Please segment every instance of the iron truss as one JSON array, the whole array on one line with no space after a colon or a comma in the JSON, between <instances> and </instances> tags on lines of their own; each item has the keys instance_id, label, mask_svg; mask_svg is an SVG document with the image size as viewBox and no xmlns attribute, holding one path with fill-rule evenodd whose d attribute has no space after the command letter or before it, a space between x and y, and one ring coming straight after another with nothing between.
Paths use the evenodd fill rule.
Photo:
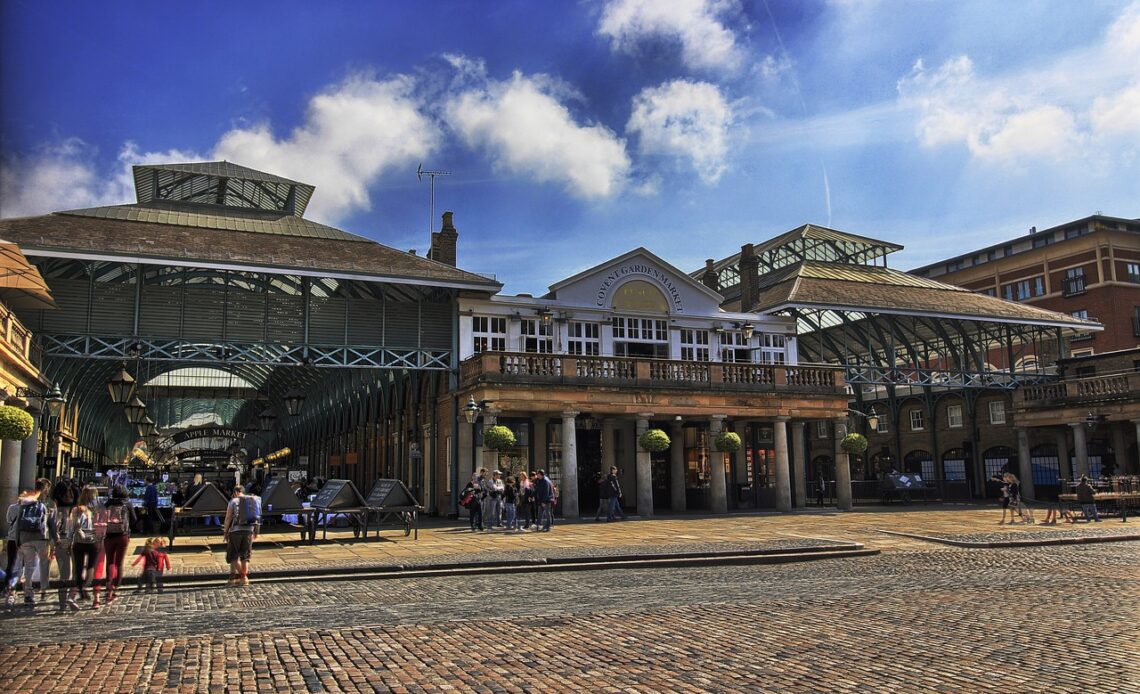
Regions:
<instances>
[{"instance_id":1,"label":"iron truss","mask_svg":"<svg viewBox=\"0 0 1140 694\"><path fill-rule=\"evenodd\" d=\"M103 337L80 335L43 334L38 336L45 356L120 360L176 361L191 364L211 364L303 365L332 368L411 369L450 370L451 350L429 349L397 349L374 346L346 346L292 345L214 341L210 342L190 342L182 340L127 337Z\"/></svg>"},{"instance_id":2,"label":"iron truss","mask_svg":"<svg viewBox=\"0 0 1140 694\"><path fill-rule=\"evenodd\" d=\"M1002 371L992 372L973 372L956 370L952 371L901 367L889 368L859 365L849 365L846 369L846 383L853 385L880 385L946 388L982 388L1014 391L1021 384L1051 381L1057 379L1054 374L1021 372L1014 374Z\"/></svg>"}]
</instances>

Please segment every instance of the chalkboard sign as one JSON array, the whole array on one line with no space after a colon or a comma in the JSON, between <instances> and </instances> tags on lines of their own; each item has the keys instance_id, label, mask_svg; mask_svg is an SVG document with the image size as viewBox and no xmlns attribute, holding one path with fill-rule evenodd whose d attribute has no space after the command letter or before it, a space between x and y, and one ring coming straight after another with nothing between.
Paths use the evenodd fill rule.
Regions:
<instances>
[{"instance_id":1,"label":"chalkboard sign","mask_svg":"<svg viewBox=\"0 0 1140 694\"><path fill-rule=\"evenodd\" d=\"M261 495L263 513L283 513L294 512L303 508L302 504L288 483L279 477L269 479L263 486Z\"/></svg>"},{"instance_id":2,"label":"chalkboard sign","mask_svg":"<svg viewBox=\"0 0 1140 694\"><path fill-rule=\"evenodd\" d=\"M369 508L380 509L391 509L400 508L415 509L418 504L408 489L400 480L380 478L376 481L367 498L366 504Z\"/></svg>"},{"instance_id":3,"label":"chalkboard sign","mask_svg":"<svg viewBox=\"0 0 1140 694\"><path fill-rule=\"evenodd\" d=\"M312 508L323 510L335 510L345 508L360 508L366 506L363 498L350 480L333 479L327 481L310 504Z\"/></svg>"},{"instance_id":4,"label":"chalkboard sign","mask_svg":"<svg viewBox=\"0 0 1140 694\"><path fill-rule=\"evenodd\" d=\"M888 486L897 490L916 489L924 489L924 484L920 474L890 474L886 481Z\"/></svg>"},{"instance_id":5,"label":"chalkboard sign","mask_svg":"<svg viewBox=\"0 0 1140 694\"><path fill-rule=\"evenodd\" d=\"M228 498L224 495L211 483L207 482L185 503L184 508L192 509L196 513L209 512L225 513L228 503Z\"/></svg>"}]
</instances>

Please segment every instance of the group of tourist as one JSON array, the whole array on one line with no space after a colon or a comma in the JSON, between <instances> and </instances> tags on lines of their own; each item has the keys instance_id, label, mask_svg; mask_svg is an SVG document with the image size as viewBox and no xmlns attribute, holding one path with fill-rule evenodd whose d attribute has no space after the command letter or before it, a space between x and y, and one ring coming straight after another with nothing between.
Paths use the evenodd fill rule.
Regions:
<instances>
[{"instance_id":1,"label":"group of tourist","mask_svg":"<svg viewBox=\"0 0 1140 694\"><path fill-rule=\"evenodd\" d=\"M1009 524L1016 524L1019 517L1025 524L1036 524L1032 509L1022 497L1020 480L1014 473L1007 471L990 479L1001 484L1000 501L1002 508L1002 518L998 525L1007 524L1006 517L1008 512ZM1075 490L1077 501L1082 511L1081 520L1100 522L1100 517L1095 501L1095 490L1086 475L1082 475ZM1072 524L1078 521L1078 517L1069 511L1061 502L1057 502L1049 505L1043 525L1056 525L1060 519Z\"/></svg>"},{"instance_id":2,"label":"group of tourist","mask_svg":"<svg viewBox=\"0 0 1140 694\"><path fill-rule=\"evenodd\" d=\"M47 601L53 564L58 575L57 592L59 611L79 610L81 601L94 609L115 601L120 592L132 528L138 521L126 487L120 484L112 485L104 499L95 485L82 486L70 479L60 479L54 484L46 478L40 478L33 489L22 491L6 511L6 563L0 577L0 593L6 606L14 605L18 594L22 593L24 605L33 607L37 604L36 589L38 585L40 604ZM252 544L260 532L261 515L260 498L235 485L225 514L223 532L226 543L226 560L230 565L229 585L247 585ZM142 565L139 576L138 590L163 592L163 574L171 566L162 537L151 537L145 542L132 566ZM144 509L149 502L144 495Z\"/></svg>"},{"instance_id":3,"label":"group of tourist","mask_svg":"<svg viewBox=\"0 0 1140 694\"><path fill-rule=\"evenodd\" d=\"M542 469L529 473L519 472L515 478L503 479L503 473L497 469L490 473L486 468L480 468L472 477L460 494L460 505L469 511L469 523L472 531L500 528L510 531L519 532L531 529L549 532L553 523L553 508L557 501L558 489Z\"/></svg>"}]
</instances>

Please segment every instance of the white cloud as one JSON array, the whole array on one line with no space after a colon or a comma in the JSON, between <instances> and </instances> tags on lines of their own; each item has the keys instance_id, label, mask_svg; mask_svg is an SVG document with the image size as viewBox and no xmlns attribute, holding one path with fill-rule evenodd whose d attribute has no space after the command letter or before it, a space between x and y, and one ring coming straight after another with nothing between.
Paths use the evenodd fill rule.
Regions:
<instances>
[{"instance_id":1,"label":"white cloud","mask_svg":"<svg viewBox=\"0 0 1140 694\"><path fill-rule=\"evenodd\" d=\"M725 171L728 145L728 129L732 121L732 111L716 86L710 83L675 80L659 87L643 89L633 100L632 114L627 125L627 131L639 135L639 148L642 153L682 157L689 159L705 183L715 183Z\"/></svg>"},{"instance_id":2,"label":"white cloud","mask_svg":"<svg viewBox=\"0 0 1140 694\"><path fill-rule=\"evenodd\" d=\"M397 76L383 81L364 74L355 74L310 99L305 122L283 139L276 139L268 123L231 130L223 135L214 149L213 156L316 185L317 191L309 207L309 216L331 223L371 207L368 189L387 168L424 158L439 146L441 138L440 128L422 112L422 106L414 95L415 83L411 78Z\"/></svg>"},{"instance_id":3,"label":"white cloud","mask_svg":"<svg viewBox=\"0 0 1140 694\"><path fill-rule=\"evenodd\" d=\"M1050 63L999 75L978 75L971 59L964 55L948 60L935 70L928 70L920 58L909 74L898 82L899 104L917 113L915 132L921 145L930 148L961 144L976 158L992 165L1015 166L1042 160L1059 162L1074 158L1106 161L1135 151L1140 101L1140 71L1136 66L1140 56L1140 1L1126 8L1106 32L1102 42L1055 57Z\"/></svg>"},{"instance_id":4,"label":"white cloud","mask_svg":"<svg viewBox=\"0 0 1140 694\"><path fill-rule=\"evenodd\" d=\"M580 125L556 96L566 96L564 87L542 76L526 77L516 72L511 79L468 88L450 100L445 109L445 118L469 147L486 150L498 168L517 174L531 176L541 182L562 182L570 193L582 198L606 198L618 194L631 168L624 142L603 125Z\"/></svg>"},{"instance_id":5,"label":"white cloud","mask_svg":"<svg viewBox=\"0 0 1140 694\"><path fill-rule=\"evenodd\" d=\"M702 69L733 69L740 65L743 56L733 31L726 27L721 18L738 15L738 6L731 0L611 0L603 10L597 31L600 35L610 38L612 49L628 52L636 50L647 38L663 38L679 42L683 61L690 67Z\"/></svg>"},{"instance_id":6,"label":"white cloud","mask_svg":"<svg viewBox=\"0 0 1140 694\"><path fill-rule=\"evenodd\" d=\"M114 170L107 172L99 170L96 149L78 138L70 138L39 150L29 157L7 157L0 166L0 217L16 217L38 215L57 211L118 204L134 203L135 199L132 166L151 163L199 161L203 157L193 153L177 150L162 152L139 152L136 143L127 142L119 152Z\"/></svg>"}]
</instances>

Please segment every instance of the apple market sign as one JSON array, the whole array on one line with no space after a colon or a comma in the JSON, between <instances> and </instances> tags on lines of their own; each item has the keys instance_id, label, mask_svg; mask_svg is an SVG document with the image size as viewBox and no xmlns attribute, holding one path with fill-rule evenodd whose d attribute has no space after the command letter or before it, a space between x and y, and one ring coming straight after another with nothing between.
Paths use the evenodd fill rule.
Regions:
<instances>
[{"instance_id":1,"label":"apple market sign","mask_svg":"<svg viewBox=\"0 0 1140 694\"><path fill-rule=\"evenodd\" d=\"M604 307L612 289L622 280L634 276L641 276L651 280L662 288L677 312L683 312L683 300L679 288L667 274L652 266L643 264L635 263L616 267L603 277L596 295L596 306Z\"/></svg>"}]
</instances>

